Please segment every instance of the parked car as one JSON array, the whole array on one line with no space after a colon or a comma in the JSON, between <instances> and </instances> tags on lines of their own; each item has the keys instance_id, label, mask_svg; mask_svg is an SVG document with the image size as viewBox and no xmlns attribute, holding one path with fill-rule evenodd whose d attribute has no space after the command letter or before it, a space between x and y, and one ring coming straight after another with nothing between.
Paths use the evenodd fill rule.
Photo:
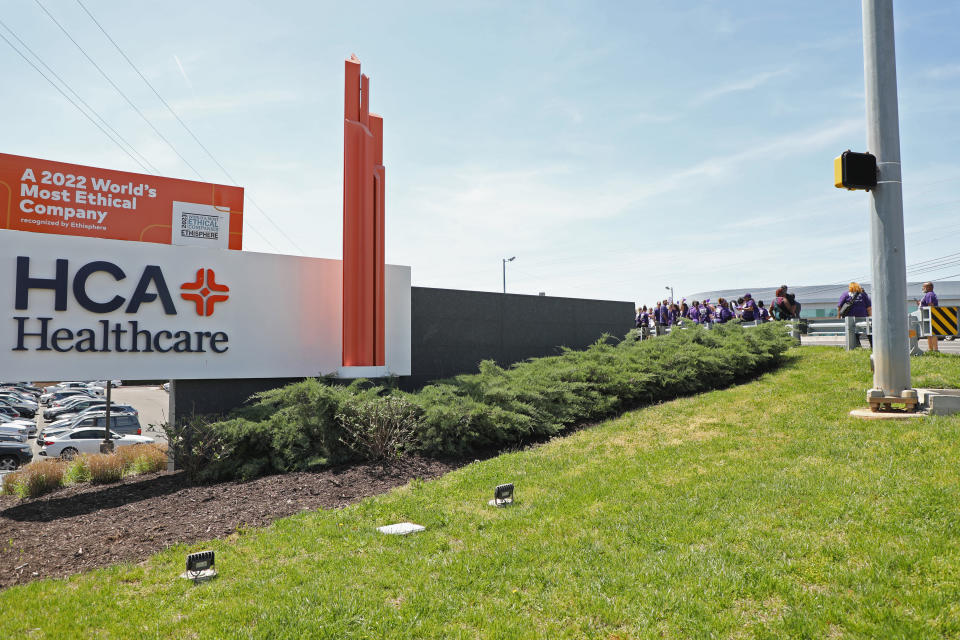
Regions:
<instances>
[{"instance_id":1,"label":"parked car","mask_svg":"<svg viewBox=\"0 0 960 640\"><path fill-rule=\"evenodd\" d=\"M90 397L76 396L74 397L65 399L62 403L59 403L48 406L43 412L44 420L54 420L58 415L71 412L75 413L87 408L95 404L105 404L101 399Z\"/></svg>"},{"instance_id":2,"label":"parked car","mask_svg":"<svg viewBox=\"0 0 960 640\"><path fill-rule=\"evenodd\" d=\"M91 411L86 411L73 417L63 417L55 421L45 425L38 436L40 438L47 434L71 429L77 427L87 418L105 417L105 412L101 410L93 410ZM111 421L114 425L114 430L118 430L119 423L124 423L125 425L122 430L126 430L131 429L127 420L119 420L124 416L130 416L137 417L135 413L131 413L123 411L111 411ZM96 426L92 423L85 423L84 426ZM130 431L139 435L140 431ZM103 426L101 419L99 426Z\"/></svg>"},{"instance_id":3,"label":"parked car","mask_svg":"<svg viewBox=\"0 0 960 640\"><path fill-rule=\"evenodd\" d=\"M103 428L78 428L44 439L39 454L43 456L71 459L80 453L99 453L99 446L107 434ZM144 436L120 434L111 431L111 438L113 439L115 448L152 443L154 439Z\"/></svg>"},{"instance_id":4,"label":"parked car","mask_svg":"<svg viewBox=\"0 0 960 640\"><path fill-rule=\"evenodd\" d=\"M11 471L17 469L19 466L27 464L32 460L33 456L32 450L30 444L23 444L0 441L0 471Z\"/></svg>"},{"instance_id":5,"label":"parked car","mask_svg":"<svg viewBox=\"0 0 960 640\"><path fill-rule=\"evenodd\" d=\"M80 395L89 397L93 396L88 389L60 389L42 394L39 399L42 404L49 404L51 403L67 397Z\"/></svg>"},{"instance_id":6,"label":"parked car","mask_svg":"<svg viewBox=\"0 0 960 640\"><path fill-rule=\"evenodd\" d=\"M33 385L32 383L24 381L6 381L4 382L0 382L0 386L11 386L25 389L38 394L42 393L44 391L42 389Z\"/></svg>"},{"instance_id":7,"label":"parked car","mask_svg":"<svg viewBox=\"0 0 960 640\"><path fill-rule=\"evenodd\" d=\"M5 392L14 393L25 399L37 402L40 395L19 387L13 386L0 386L0 392Z\"/></svg>"},{"instance_id":8,"label":"parked car","mask_svg":"<svg viewBox=\"0 0 960 640\"><path fill-rule=\"evenodd\" d=\"M23 416L28 417L32 417L36 414L38 407L37 403L20 398L17 395L0 393L0 404L4 404L12 407L18 411Z\"/></svg>"},{"instance_id":9,"label":"parked car","mask_svg":"<svg viewBox=\"0 0 960 640\"><path fill-rule=\"evenodd\" d=\"M36 435L37 429L36 420L21 418L11 418L4 415L0 415L0 425L23 427L27 429L28 436Z\"/></svg>"},{"instance_id":10,"label":"parked car","mask_svg":"<svg viewBox=\"0 0 960 640\"><path fill-rule=\"evenodd\" d=\"M4 425L0 425L0 434L8 435L14 438L19 442L27 442L29 438L29 433L27 428L21 425L2 424Z\"/></svg>"},{"instance_id":11,"label":"parked car","mask_svg":"<svg viewBox=\"0 0 960 640\"><path fill-rule=\"evenodd\" d=\"M68 419L74 419L79 415L98 412L105 412L106 406L106 402L99 402L88 406L81 410L72 407L68 412L61 413L55 417L55 420ZM139 412L133 406L129 405L112 403L111 409L112 414L127 413L139 416Z\"/></svg>"},{"instance_id":12,"label":"parked car","mask_svg":"<svg viewBox=\"0 0 960 640\"><path fill-rule=\"evenodd\" d=\"M70 381L68 382L61 382L50 386L44 387L44 392L47 393L71 389L78 389L85 388L88 383L81 381Z\"/></svg>"},{"instance_id":13,"label":"parked car","mask_svg":"<svg viewBox=\"0 0 960 640\"><path fill-rule=\"evenodd\" d=\"M141 435L141 426L137 415L127 413L115 414L111 411L110 424L111 430L124 434ZM95 427L104 428L106 420L105 412L97 412L85 416L75 421L74 428Z\"/></svg>"},{"instance_id":14,"label":"parked car","mask_svg":"<svg viewBox=\"0 0 960 640\"><path fill-rule=\"evenodd\" d=\"M31 414L28 408L20 406L16 407L5 401L0 400L0 415L5 415L12 418L35 418L35 413Z\"/></svg>"},{"instance_id":15,"label":"parked car","mask_svg":"<svg viewBox=\"0 0 960 640\"><path fill-rule=\"evenodd\" d=\"M91 402L102 401L98 398L87 394L78 394L50 401L46 406L45 412L66 407L68 407L80 402Z\"/></svg>"}]
</instances>

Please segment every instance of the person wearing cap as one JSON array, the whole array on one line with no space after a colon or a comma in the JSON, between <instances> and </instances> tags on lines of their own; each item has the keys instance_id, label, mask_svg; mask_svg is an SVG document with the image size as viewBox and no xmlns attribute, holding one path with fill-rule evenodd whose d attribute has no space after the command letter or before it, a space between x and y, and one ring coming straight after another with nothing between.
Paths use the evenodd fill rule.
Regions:
<instances>
[{"instance_id":1,"label":"person wearing cap","mask_svg":"<svg viewBox=\"0 0 960 640\"><path fill-rule=\"evenodd\" d=\"M838 304L838 308L840 317L853 317L858 319L872 316L872 303L868 295L860 284L856 282L849 282L848 291L841 295ZM872 349L873 346L873 339L872 334L868 334L868 338ZM848 307L844 310L845 304Z\"/></svg>"},{"instance_id":2,"label":"person wearing cap","mask_svg":"<svg viewBox=\"0 0 960 640\"><path fill-rule=\"evenodd\" d=\"M933 290L933 283L928 281L922 284L922 291L924 295L921 300L916 301L919 307L931 307L938 306L938 299ZM938 342L938 337L934 335L927 336L928 350L937 352L939 351Z\"/></svg>"},{"instance_id":3,"label":"person wearing cap","mask_svg":"<svg viewBox=\"0 0 960 640\"><path fill-rule=\"evenodd\" d=\"M743 300L740 317L743 322L752 322L758 319L759 315L759 311L757 306L750 293L745 293L743 296Z\"/></svg>"}]
</instances>

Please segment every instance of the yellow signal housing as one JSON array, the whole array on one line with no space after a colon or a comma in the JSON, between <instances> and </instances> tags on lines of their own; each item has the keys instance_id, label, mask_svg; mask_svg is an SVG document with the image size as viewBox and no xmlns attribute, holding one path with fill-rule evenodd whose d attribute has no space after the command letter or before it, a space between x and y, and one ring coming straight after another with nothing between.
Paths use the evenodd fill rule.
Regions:
<instances>
[{"instance_id":1,"label":"yellow signal housing","mask_svg":"<svg viewBox=\"0 0 960 640\"><path fill-rule=\"evenodd\" d=\"M834 160L835 187L850 190L869 190L877 186L877 160L875 156L869 153L860 153L847 150Z\"/></svg>"},{"instance_id":2,"label":"yellow signal housing","mask_svg":"<svg viewBox=\"0 0 960 640\"><path fill-rule=\"evenodd\" d=\"M836 188L845 188L843 181L843 167L842 156L837 156L834 161L834 180Z\"/></svg>"}]
</instances>

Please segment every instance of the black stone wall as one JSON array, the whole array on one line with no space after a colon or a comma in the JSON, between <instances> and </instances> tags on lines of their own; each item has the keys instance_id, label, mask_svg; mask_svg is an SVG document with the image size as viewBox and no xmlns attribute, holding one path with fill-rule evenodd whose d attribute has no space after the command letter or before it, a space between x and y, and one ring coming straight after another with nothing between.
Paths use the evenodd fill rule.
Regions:
<instances>
[{"instance_id":1,"label":"black stone wall","mask_svg":"<svg viewBox=\"0 0 960 640\"><path fill-rule=\"evenodd\" d=\"M605 333L622 338L634 324L634 307L632 302L622 302L414 287L412 291L412 322L411 376L401 380L401 388L416 388L432 380L475 371L480 360L491 359L504 366L533 357L557 354L562 346L574 349L587 347Z\"/></svg>"},{"instance_id":2,"label":"black stone wall","mask_svg":"<svg viewBox=\"0 0 960 640\"><path fill-rule=\"evenodd\" d=\"M413 287L411 293L411 375L400 379L400 388L414 390L435 379L476 371L479 361L491 359L503 366L529 358L557 354L560 347L585 348L605 333L621 338L633 326L635 313L633 302L624 302ZM223 414L245 401L251 394L295 381L300 378L261 378L255 379L178 380L171 387L170 415L179 420L194 414Z\"/></svg>"}]
</instances>

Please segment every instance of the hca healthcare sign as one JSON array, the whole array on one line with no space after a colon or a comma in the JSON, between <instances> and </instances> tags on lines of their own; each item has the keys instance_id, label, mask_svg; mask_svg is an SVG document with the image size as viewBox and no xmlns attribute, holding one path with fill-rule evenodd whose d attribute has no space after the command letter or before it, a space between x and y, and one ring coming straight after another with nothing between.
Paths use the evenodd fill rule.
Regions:
<instances>
[{"instance_id":1,"label":"hca healthcare sign","mask_svg":"<svg viewBox=\"0 0 960 640\"><path fill-rule=\"evenodd\" d=\"M170 244L242 249L243 188L102 169L0 153L0 228L56 234Z\"/></svg>"},{"instance_id":2,"label":"hca healthcare sign","mask_svg":"<svg viewBox=\"0 0 960 640\"><path fill-rule=\"evenodd\" d=\"M340 261L280 255L68 237L0 230L0 380L125 378L130 379L177 379L311 376L337 374L341 367L342 341L342 266ZM386 333L387 371L398 376L410 374L410 267L386 266Z\"/></svg>"}]
</instances>

